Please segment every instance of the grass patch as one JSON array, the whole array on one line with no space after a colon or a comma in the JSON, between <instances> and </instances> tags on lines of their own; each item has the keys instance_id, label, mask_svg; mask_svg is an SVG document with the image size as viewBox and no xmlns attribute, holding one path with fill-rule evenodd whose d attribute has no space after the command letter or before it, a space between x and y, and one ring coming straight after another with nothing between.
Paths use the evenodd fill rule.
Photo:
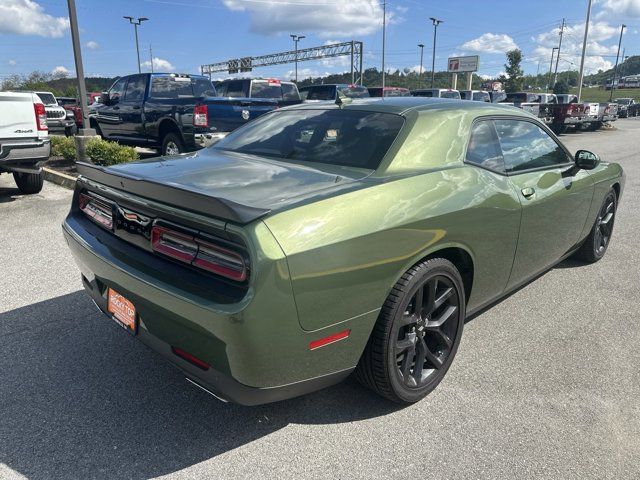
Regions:
<instances>
[{"instance_id":1,"label":"grass patch","mask_svg":"<svg viewBox=\"0 0 640 480\"><path fill-rule=\"evenodd\" d=\"M590 88L582 88L582 100L589 102L608 102L611 94L611 91L596 87ZM613 94L613 99L620 98L633 98L636 102L640 102L640 88L630 88L628 89L616 89ZM570 93L577 94L577 88L572 88Z\"/></svg>"}]
</instances>

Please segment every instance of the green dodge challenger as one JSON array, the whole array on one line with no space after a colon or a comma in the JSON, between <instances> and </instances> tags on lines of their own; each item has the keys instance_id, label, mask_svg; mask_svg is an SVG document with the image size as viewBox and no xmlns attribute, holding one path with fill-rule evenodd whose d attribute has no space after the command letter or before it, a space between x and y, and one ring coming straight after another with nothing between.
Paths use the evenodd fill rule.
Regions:
<instances>
[{"instance_id":1,"label":"green dodge challenger","mask_svg":"<svg viewBox=\"0 0 640 480\"><path fill-rule=\"evenodd\" d=\"M442 381L458 349L466 317L486 307L572 254L590 263L602 258L610 242L616 210L625 183L621 166L601 161L592 153L580 150L574 157L538 119L516 108L450 100L399 97L298 105L263 115L204 151L104 168L82 163L70 213L63 224L65 238L81 270L84 287L99 308L130 333L178 366L190 381L223 400L252 405L286 399L337 383L353 372L364 385L394 402L409 403L422 399Z\"/></svg>"}]
</instances>

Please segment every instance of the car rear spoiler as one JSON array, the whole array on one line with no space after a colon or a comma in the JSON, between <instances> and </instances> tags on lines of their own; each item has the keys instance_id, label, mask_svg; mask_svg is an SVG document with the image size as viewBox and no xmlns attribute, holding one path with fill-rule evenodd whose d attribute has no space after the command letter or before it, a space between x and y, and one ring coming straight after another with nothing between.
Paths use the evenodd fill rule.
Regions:
<instances>
[{"instance_id":1,"label":"car rear spoiler","mask_svg":"<svg viewBox=\"0 0 640 480\"><path fill-rule=\"evenodd\" d=\"M77 170L81 179L85 178L106 186L171 205L176 207L240 224L247 224L268 214L272 210L239 204L229 200L208 195L178 186L120 173L111 172L107 168L83 162L77 162Z\"/></svg>"}]
</instances>

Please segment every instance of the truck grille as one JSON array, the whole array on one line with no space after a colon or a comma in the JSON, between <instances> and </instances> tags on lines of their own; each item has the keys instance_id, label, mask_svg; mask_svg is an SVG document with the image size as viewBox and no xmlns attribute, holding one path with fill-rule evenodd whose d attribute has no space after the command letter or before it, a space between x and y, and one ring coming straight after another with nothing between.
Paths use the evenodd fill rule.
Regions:
<instances>
[{"instance_id":1,"label":"truck grille","mask_svg":"<svg viewBox=\"0 0 640 480\"><path fill-rule=\"evenodd\" d=\"M57 110L46 110L46 115L48 119L52 119L63 118L66 116L66 112L61 112Z\"/></svg>"}]
</instances>

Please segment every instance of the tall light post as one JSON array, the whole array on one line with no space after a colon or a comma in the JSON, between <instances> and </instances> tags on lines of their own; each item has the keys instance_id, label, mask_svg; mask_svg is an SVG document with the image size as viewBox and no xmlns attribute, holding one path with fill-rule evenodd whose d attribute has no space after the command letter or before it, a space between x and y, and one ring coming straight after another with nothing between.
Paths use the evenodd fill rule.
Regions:
<instances>
[{"instance_id":1,"label":"tall light post","mask_svg":"<svg viewBox=\"0 0 640 480\"><path fill-rule=\"evenodd\" d=\"M618 64L620 53L621 43L624 31L627 25L623 24L622 23L621 28L619 42L614 70L614 73L611 85L610 101L612 101L613 93L615 86L617 71Z\"/></svg>"},{"instance_id":2,"label":"tall light post","mask_svg":"<svg viewBox=\"0 0 640 480\"><path fill-rule=\"evenodd\" d=\"M146 17L140 17L136 19L130 16L125 16L122 18L129 20L130 24L134 25L136 45L138 65L139 74L140 72L141 74L140 56L138 38L138 26L144 21L150 20Z\"/></svg>"},{"instance_id":3,"label":"tall light post","mask_svg":"<svg viewBox=\"0 0 640 480\"><path fill-rule=\"evenodd\" d=\"M422 83L423 69L423 58L424 44L417 44L420 49L420 68L418 78L418 87L420 87Z\"/></svg>"},{"instance_id":4,"label":"tall light post","mask_svg":"<svg viewBox=\"0 0 640 480\"><path fill-rule=\"evenodd\" d=\"M433 52L432 57L432 67L431 84L431 88L435 87L434 86L435 76L435 56L436 52L437 30L438 27L443 21L433 17L429 17L432 22L434 27Z\"/></svg>"},{"instance_id":5,"label":"tall light post","mask_svg":"<svg viewBox=\"0 0 640 480\"><path fill-rule=\"evenodd\" d=\"M298 42L302 39L306 38L305 36L295 35L296 34L291 34L290 36L294 42L295 48L295 81L297 84L298 80Z\"/></svg>"},{"instance_id":6,"label":"tall light post","mask_svg":"<svg viewBox=\"0 0 640 480\"><path fill-rule=\"evenodd\" d=\"M580 102L581 98L582 87L584 75L584 67L586 51L588 37L588 33L590 17L592 6L592 0L589 0L588 7L585 24L585 29L582 52L580 68L579 74L578 91L578 102Z\"/></svg>"},{"instance_id":7,"label":"tall light post","mask_svg":"<svg viewBox=\"0 0 640 480\"><path fill-rule=\"evenodd\" d=\"M554 77L554 87L557 82L558 72L559 60L561 52L563 36L564 32L565 24L565 18L562 19L562 24L559 35L560 36L559 40L558 53L556 59Z\"/></svg>"}]
</instances>

